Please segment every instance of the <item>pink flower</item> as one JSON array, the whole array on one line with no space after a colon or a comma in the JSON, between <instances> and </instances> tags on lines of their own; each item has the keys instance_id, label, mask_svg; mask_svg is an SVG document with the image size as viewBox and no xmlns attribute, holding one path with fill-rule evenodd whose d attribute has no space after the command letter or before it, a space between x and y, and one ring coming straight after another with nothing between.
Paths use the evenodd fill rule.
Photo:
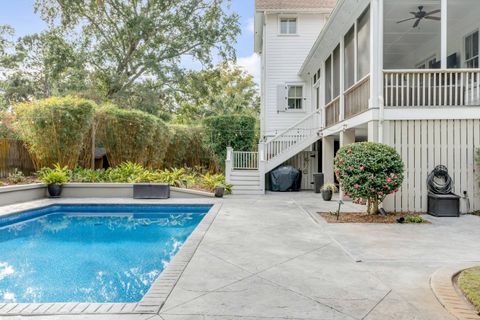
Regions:
<instances>
[{"instance_id":1,"label":"pink flower","mask_svg":"<svg viewBox=\"0 0 480 320\"><path fill-rule=\"evenodd\" d=\"M350 171L351 170L354 168L351 166L348 167Z\"/></svg>"},{"instance_id":2,"label":"pink flower","mask_svg":"<svg viewBox=\"0 0 480 320\"><path fill-rule=\"evenodd\" d=\"M335 173L338 175L340 172L341 171L337 169L336 171L335 169Z\"/></svg>"},{"instance_id":3,"label":"pink flower","mask_svg":"<svg viewBox=\"0 0 480 320\"><path fill-rule=\"evenodd\" d=\"M398 192L399 190L399 188L397 188L393 191Z\"/></svg>"},{"instance_id":4,"label":"pink flower","mask_svg":"<svg viewBox=\"0 0 480 320\"><path fill-rule=\"evenodd\" d=\"M364 166L360 166L359 169L360 171L364 171Z\"/></svg>"},{"instance_id":5,"label":"pink flower","mask_svg":"<svg viewBox=\"0 0 480 320\"><path fill-rule=\"evenodd\" d=\"M395 175L394 174L393 179L397 179L397 176Z\"/></svg>"},{"instance_id":6,"label":"pink flower","mask_svg":"<svg viewBox=\"0 0 480 320\"><path fill-rule=\"evenodd\" d=\"M352 150L350 148L347 152L347 154L352 154Z\"/></svg>"},{"instance_id":7,"label":"pink flower","mask_svg":"<svg viewBox=\"0 0 480 320\"><path fill-rule=\"evenodd\" d=\"M388 189L389 188L388 185L384 185L384 189Z\"/></svg>"},{"instance_id":8,"label":"pink flower","mask_svg":"<svg viewBox=\"0 0 480 320\"><path fill-rule=\"evenodd\" d=\"M358 189L360 187L359 184L355 184L354 187L356 189Z\"/></svg>"},{"instance_id":9,"label":"pink flower","mask_svg":"<svg viewBox=\"0 0 480 320\"><path fill-rule=\"evenodd\" d=\"M391 189L390 194L392 194L396 191L392 190Z\"/></svg>"},{"instance_id":10,"label":"pink flower","mask_svg":"<svg viewBox=\"0 0 480 320\"><path fill-rule=\"evenodd\" d=\"M391 182L391 181L390 177L387 177L386 179L387 183Z\"/></svg>"},{"instance_id":11,"label":"pink flower","mask_svg":"<svg viewBox=\"0 0 480 320\"><path fill-rule=\"evenodd\" d=\"M343 163L343 159L339 159L339 162L342 163Z\"/></svg>"},{"instance_id":12,"label":"pink flower","mask_svg":"<svg viewBox=\"0 0 480 320\"><path fill-rule=\"evenodd\" d=\"M373 187L369 190L372 192L375 192L375 189Z\"/></svg>"},{"instance_id":13,"label":"pink flower","mask_svg":"<svg viewBox=\"0 0 480 320\"><path fill-rule=\"evenodd\" d=\"M385 194L381 191L379 192L378 193L379 196L383 196Z\"/></svg>"},{"instance_id":14,"label":"pink flower","mask_svg":"<svg viewBox=\"0 0 480 320\"><path fill-rule=\"evenodd\" d=\"M371 180L375 179L374 178L374 176L372 175L368 178Z\"/></svg>"}]
</instances>

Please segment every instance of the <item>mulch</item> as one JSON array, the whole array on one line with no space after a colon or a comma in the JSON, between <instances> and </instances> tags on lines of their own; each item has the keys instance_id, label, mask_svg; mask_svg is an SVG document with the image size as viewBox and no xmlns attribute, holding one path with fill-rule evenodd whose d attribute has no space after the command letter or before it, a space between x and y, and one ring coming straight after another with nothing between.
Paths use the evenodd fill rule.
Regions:
<instances>
[{"instance_id":1,"label":"mulch","mask_svg":"<svg viewBox=\"0 0 480 320\"><path fill-rule=\"evenodd\" d=\"M317 212L322 217L329 223L369 223L392 224L398 224L397 219L401 217L405 217L407 215L414 216L418 216L422 214L416 213L402 212L396 213L392 213L385 215L369 215L365 213L353 212L341 212L338 221L336 215L333 215L328 212ZM430 222L425 220L422 224L429 224Z\"/></svg>"}]
</instances>

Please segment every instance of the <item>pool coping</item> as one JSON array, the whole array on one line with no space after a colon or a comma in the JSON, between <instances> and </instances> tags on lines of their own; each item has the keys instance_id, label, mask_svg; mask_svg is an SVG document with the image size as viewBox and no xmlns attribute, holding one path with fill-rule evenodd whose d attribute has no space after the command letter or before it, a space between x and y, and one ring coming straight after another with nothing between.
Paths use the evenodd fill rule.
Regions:
<instances>
[{"instance_id":1,"label":"pool coping","mask_svg":"<svg viewBox=\"0 0 480 320\"><path fill-rule=\"evenodd\" d=\"M5 315L12 316L17 315L21 316L34 315L75 315L98 314L157 314L169 296L197 249L203 238L215 219L222 205L222 201L215 199L188 199L150 200L89 198L87 202L85 199L47 199L0 207L3 211L0 216L9 215L27 210L37 209L56 204L70 205L87 204L154 204L158 205L165 204L182 204L187 205L198 204L213 205L208 212L164 270L152 284L147 292L139 302L119 303L78 303L74 302L40 303L6 303L0 304L0 317Z\"/></svg>"}]
</instances>

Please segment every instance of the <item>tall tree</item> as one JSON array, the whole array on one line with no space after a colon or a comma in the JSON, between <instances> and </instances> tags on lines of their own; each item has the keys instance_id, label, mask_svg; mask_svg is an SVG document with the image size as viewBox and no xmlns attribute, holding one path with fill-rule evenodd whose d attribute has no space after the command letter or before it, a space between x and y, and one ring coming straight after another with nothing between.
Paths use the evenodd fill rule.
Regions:
<instances>
[{"instance_id":1,"label":"tall tree","mask_svg":"<svg viewBox=\"0 0 480 320\"><path fill-rule=\"evenodd\" d=\"M0 89L2 93L2 99L8 104L30 100L34 98L44 98L54 95L61 95L73 92L77 93L86 89L86 80L88 76L82 56L81 48L65 41L66 35L57 29L36 34L28 35L20 38L16 41L3 41L3 51L0 47ZM14 32L8 27L4 26L5 30L9 30L9 36Z\"/></svg>"},{"instance_id":2,"label":"tall tree","mask_svg":"<svg viewBox=\"0 0 480 320\"><path fill-rule=\"evenodd\" d=\"M176 121L182 123L189 123L209 116L216 115L247 114L255 116L259 114L260 100L258 93L258 88L252 76L243 69L235 65L227 63L222 63L213 68L200 71L191 71L187 73L183 80L179 82L177 90L173 89L173 103L169 103L175 106Z\"/></svg>"},{"instance_id":3,"label":"tall tree","mask_svg":"<svg viewBox=\"0 0 480 320\"><path fill-rule=\"evenodd\" d=\"M230 0L58 0L36 0L36 9L52 28L60 27L77 33L79 38L88 46L87 65L92 69L107 98L113 98L117 95L129 90L140 79L154 78L164 83L171 81L182 70L179 66L182 57L189 56L205 65L211 65L213 55L217 54L227 59L234 58L235 53L232 44L239 32L238 15L227 13L226 8Z\"/></svg>"}]
</instances>

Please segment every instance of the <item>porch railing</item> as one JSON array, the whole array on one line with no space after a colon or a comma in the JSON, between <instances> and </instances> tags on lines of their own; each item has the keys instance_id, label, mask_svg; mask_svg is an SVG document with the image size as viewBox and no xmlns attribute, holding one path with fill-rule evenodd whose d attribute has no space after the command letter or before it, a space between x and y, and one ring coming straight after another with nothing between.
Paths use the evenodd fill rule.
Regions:
<instances>
[{"instance_id":1,"label":"porch railing","mask_svg":"<svg viewBox=\"0 0 480 320\"><path fill-rule=\"evenodd\" d=\"M432 69L430 70L384 70L384 103L386 107L444 107L465 106L480 105L480 69L463 69L441 70Z\"/></svg>"},{"instance_id":2,"label":"porch railing","mask_svg":"<svg viewBox=\"0 0 480 320\"><path fill-rule=\"evenodd\" d=\"M344 96L344 118L347 119L352 117L364 111L368 110L369 105L370 91L370 77L371 76L367 75L351 87L345 91Z\"/></svg>"},{"instance_id":3,"label":"porch railing","mask_svg":"<svg viewBox=\"0 0 480 320\"><path fill-rule=\"evenodd\" d=\"M326 105L325 108L325 127L329 127L339 122L340 120L340 96L339 96L333 100Z\"/></svg>"},{"instance_id":4,"label":"porch railing","mask_svg":"<svg viewBox=\"0 0 480 320\"><path fill-rule=\"evenodd\" d=\"M273 138L265 142L264 153L265 151L265 160L268 161L281 154L295 145L309 138L319 130L320 125L320 121L319 117L322 109L317 109L300 120L282 132L278 134Z\"/></svg>"},{"instance_id":5,"label":"porch railing","mask_svg":"<svg viewBox=\"0 0 480 320\"><path fill-rule=\"evenodd\" d=\"M254 170L258 169L258 152L235 151L233 153L233 169L236 170Z\"/></svg>"}]
</instances>

